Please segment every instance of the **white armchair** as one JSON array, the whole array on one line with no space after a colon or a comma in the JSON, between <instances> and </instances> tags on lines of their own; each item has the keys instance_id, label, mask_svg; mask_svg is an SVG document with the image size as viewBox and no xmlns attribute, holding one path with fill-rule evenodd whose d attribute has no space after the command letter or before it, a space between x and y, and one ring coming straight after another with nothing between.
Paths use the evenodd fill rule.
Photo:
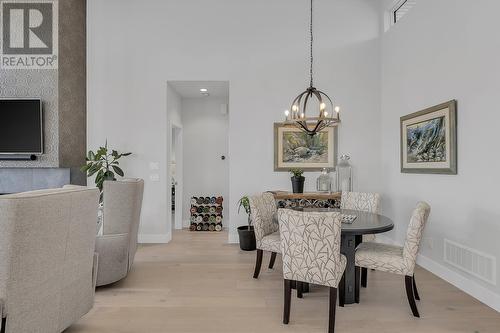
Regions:
<instances>
[{"instance_id":1,"label":"white armchair","mask_svg":"<svg viewBox=\"0 0 500 333\"><path fill-rule=\"evenodd\" d=\"M100 265L97 276L97 286L106 285L120 280L126 277L132 266L137 247L137 241L144 186L144 181L141 179L126 179L118 181L105 181L103 189L104 196L103 209L103 229L102 234L97 237L95 250L99 255Z\"/></svg>"},{"instance_id":2,"label":"white armchair","mask_svg":"<svg viewBox=\"0 0 500 333\"><path fill-rule=\"evenodd\" d=\"M99 190L83 187L33 191L12 195L0 196L0 314L2 320L1 332L13 333L26 332L61 332L79 319L93 307L96 278L97 258L94 254L95 232L99 194Z\"/></svg>"}]
</instances>

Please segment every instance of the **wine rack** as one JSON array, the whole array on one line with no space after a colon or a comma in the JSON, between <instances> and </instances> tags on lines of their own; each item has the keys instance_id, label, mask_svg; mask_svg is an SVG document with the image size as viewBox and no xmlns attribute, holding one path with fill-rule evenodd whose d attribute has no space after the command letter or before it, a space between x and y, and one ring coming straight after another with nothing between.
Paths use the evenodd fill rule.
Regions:
<instances>
[{"instance_id":1,"label":"wine rack","mask_svg":"<svg viewBox=\"0 0 500 333\"><path fill-rule=\"evenodd\" d=\"M223 229L222 225L223 217L223 196L200 197L191 197L191 206L190 211L191 215L190 220L190 231L215 231L219 232Z\"/></svg>"}]
</instances>

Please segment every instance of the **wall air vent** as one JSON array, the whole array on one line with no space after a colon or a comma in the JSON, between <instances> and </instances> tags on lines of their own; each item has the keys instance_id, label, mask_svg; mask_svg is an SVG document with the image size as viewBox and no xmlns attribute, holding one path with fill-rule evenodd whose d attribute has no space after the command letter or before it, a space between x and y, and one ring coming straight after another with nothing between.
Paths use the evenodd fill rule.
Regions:
<instances>
[{"instance_id":1,"label":"wall air vent","mask_svg":"<svg viewBox=\"0 0 500 333\"><path fill-rule=\"evenodd\" d=\"M444 261L449 264L476 277L491 284L496 285L496 258L488 254L486 254L476 250L446 239L444 241Z\"/></svg>"}]
</instances>

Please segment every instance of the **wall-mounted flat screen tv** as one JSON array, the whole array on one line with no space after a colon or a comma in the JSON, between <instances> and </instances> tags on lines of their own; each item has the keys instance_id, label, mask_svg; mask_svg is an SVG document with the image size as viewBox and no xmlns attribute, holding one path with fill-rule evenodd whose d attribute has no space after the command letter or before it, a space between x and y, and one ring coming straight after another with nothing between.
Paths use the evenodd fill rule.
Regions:
<instances>
[{"instance_id":1,"label":"wall-mounted flat screen tv","mask_svg":"<svg viewBox=\"0 0 500 333\"><path fill-rule=\"evenodd\" d=\"M0 154L43 154L43 130L42 107L42 103L40 99L0 99Z\"/></svg>"}]
</instances>

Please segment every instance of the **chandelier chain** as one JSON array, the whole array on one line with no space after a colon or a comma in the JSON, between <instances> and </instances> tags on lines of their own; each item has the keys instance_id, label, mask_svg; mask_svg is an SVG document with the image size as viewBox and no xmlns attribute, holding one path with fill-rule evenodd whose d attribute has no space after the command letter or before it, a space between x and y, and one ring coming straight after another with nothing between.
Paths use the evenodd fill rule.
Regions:
<instances>
[{"instance_id":1,"label":"chandelier chain","mask_svg":"<svg viewBox=\"0 0 500 333\"><path fill-rule=\"evenodd\" d=\"M310 87L313 87L313 59L314 61L313 54L313 0L310 0Z\"/></svg>"}]
</instances>

